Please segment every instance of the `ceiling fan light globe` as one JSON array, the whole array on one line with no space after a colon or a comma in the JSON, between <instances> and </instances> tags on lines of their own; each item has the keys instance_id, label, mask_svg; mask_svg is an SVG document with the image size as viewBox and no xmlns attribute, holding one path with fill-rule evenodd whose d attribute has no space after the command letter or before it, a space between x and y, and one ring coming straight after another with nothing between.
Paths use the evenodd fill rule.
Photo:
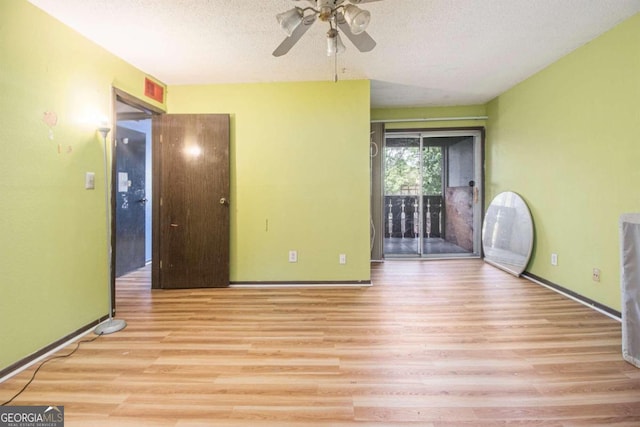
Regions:
<instances>
[{"instance_id":1,"label":"ceiling fan light globe","mask_svg":"<svg viewBox=\"0 0 640 427\"><path fill-rule=\"evenodd\" d=\"M338 33L330 31L327 37L327 56L332 56L343 53L346 49L346 47L342 41Z\"/></svg>"},{"instance_id":2,"label":"ceiling fan light globe","mask_svg":"<svg viewBox=\"0 0 640 427\"><path fill-rule=\"evenodd\" d=\"M276 15L277 20L282 30L290 37L295 30L303 21L303 14L301 10L297 7L290 10Z\"/></svg>"},{"instance_id":3,"label":"ceiling fan light globe","mask_svg":"<svg viewBox=\"0 0 640 427\"><path fill-rule=\"evenodd\" d=\"M344 11L344 16L347 23L350 27L352 33L357 35L364 32L368 26L371 18L370 11L363 10L354 5L349 5L345 6Z\"/></svg>"}]
</instances>

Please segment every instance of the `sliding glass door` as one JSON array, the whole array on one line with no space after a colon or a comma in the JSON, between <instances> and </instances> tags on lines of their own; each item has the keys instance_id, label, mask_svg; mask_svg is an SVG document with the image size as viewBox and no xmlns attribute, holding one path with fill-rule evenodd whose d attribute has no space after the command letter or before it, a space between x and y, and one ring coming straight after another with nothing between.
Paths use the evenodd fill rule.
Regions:
<instances>
[{"instance_id":1,"label":"sliding glass door","mask_svg":"<svg viewBox=\"0 0 640 427\"><path fill-rule=\"evenodd\" d=\"M480 133L471 131L450 131L446 132L398 133L387 133L385 137L383 178L384 240L384 257L449 257L480 256L480 243L482 174Z\"/></svg>"},{"instance_id":2,"label":"sliding glass door","mask_svg":"<svg viewBox=\"0 0 640 427\"><path fill-rule=\"evenodd\" d=\"M383 202L385 207L384 224L385 231L384 252L398 255L417 255L421 253L419 235L420 237L422 227L420 215L421 209L422 166L420 161L421 139L419 135L407 135L386 139L384 155L384 195Z\"/></svg>"}]
</instances>

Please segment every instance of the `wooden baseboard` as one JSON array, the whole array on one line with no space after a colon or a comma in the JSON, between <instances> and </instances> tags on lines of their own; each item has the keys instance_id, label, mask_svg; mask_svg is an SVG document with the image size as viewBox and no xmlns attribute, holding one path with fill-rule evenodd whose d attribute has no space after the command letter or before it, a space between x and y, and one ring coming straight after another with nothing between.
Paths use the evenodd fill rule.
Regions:
<instances>
[{"instance_id":1,"label":"wooden baseboard","mask_svg":"<svg viewBox=\"0 0 640 427\"><path fill-rule=\"evenodd\" d=\"M89 330L108 318L108 314L86 325L63 337L35 352L1 370L0 371L0 378L4 378L14 372L24 367L52 350L68 341L69 341Z\"/></svg>"},{"instance_id":2,"label":"wooden baseboard","mask_svg":"<svg viewBox=\"0 0 640 427\"><path fill-rule=\"evenodd\" d=\"M352 281L348 280L346 281L240 281L230 282L230 286L235 287L284 287L307 286L311 287L314 286L335 287L346 286L350 287L359 286L371 286L371 280L360 280Z\"/></svg>"},{"instance_id":3,"label":"wooden baseboard","mask_svg":"<svg viewBox=\"0 0 640 427\"><path fill-rule=\"evenodd\" d=\"M559 292L565 294L587 306L589 306L595 309L618 319L621 319L621 313L618 311L588 298L582 295L561 286L529 272L525 271L522 275L524 277L535 282L538 282Z\"/></svg>"}]
</instances>

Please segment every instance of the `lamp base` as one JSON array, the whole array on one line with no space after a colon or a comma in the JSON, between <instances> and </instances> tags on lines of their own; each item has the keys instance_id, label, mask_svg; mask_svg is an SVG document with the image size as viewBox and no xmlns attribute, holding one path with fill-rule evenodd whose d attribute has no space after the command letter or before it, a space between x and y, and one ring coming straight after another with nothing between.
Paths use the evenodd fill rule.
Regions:
<instances>
[{"instance_id":1,"label":"lamp base","mask_svg":"<svg viewBox=\"0 0 640 427\"><path fill-rule=\"evenodd\" d=\"M127 324L124 320L110 318L106 322L99 324L94 330L95 335L104 335L114 333L119 331L125 328Z\"/></svg>"}]
</instances>

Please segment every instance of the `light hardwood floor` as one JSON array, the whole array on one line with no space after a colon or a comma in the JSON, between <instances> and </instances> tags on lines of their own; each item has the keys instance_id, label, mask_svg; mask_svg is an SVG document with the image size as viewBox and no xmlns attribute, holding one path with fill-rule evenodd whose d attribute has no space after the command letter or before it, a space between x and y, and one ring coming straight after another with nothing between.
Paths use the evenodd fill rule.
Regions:
<instances>
[{"instance_id":1,"label":"light hardwood floor","mask_svg":"<svg viewBox=\"0 0 640 427\"><path fill-rule=\"evenodd\" d=\"M473 426L640 426L640 370L622 360L620 323L538 285L511 276L476 259L420 262L396 261L372 265L373 288L310 288L150 290L148 270L138 271L118 281L118 317L128 320L127 329L84 345L71 358L51 362L40 371L33 384L12 404L21 405L65 405L66 426L329 426L366 425ZM22 387L33 372L33 368L0 385L0 399L5 400Z\"/></svg>"}]
</instances>

